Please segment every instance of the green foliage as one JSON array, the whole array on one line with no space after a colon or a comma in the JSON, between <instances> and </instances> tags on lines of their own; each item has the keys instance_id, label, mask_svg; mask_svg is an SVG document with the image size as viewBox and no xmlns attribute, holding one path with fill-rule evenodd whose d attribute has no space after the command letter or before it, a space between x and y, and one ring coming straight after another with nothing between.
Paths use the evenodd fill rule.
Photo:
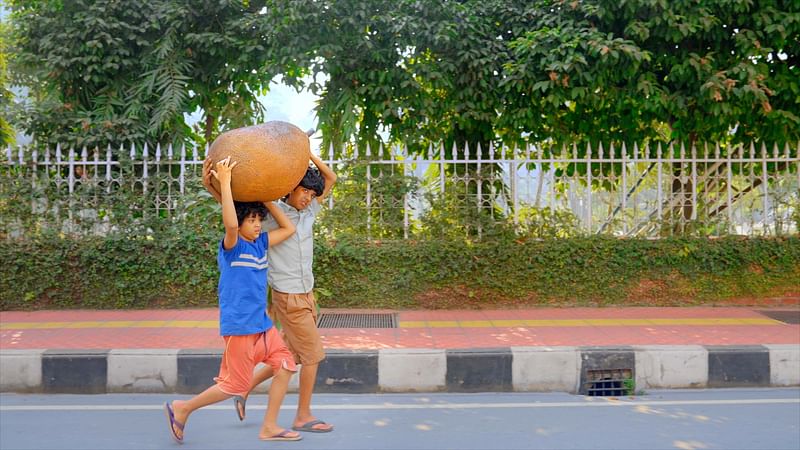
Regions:
<instances>
[{"instance_id":1,"label":"green foliage","mask_svg":"<svg viewBox=\"0 0 800 450\"><path fill-rule=\"evenodd\" d=\"M512 138L503 135L500 121L505 114L506 94L503 89L503 81L509 77L504 68L512 56L511 44L534 26L532 19L538 7L534 2L523 0L498 0L478 1L471 0L462 2L437 1L429 3L426 13L433 16L423 22L429 31L414 30L416 53L408 68L419 74L422 95L418 95L402 106L407 120L402 126L406 134L419 135L418 129L426 131L421 137L432 142L443 141L447 157L454 144L461 148L468 143L473 155L489 156L490 143L497 142L499 137L509 143L519 142L545 111L530 109L534 119L514 127ZM420 116L427 118L420 127L416 118Z\"/></svg>"},{"instance_id":2,"label":"green foliage","mask_svg":"<svg viewBox=\"0 0 800 450\"><path fill-rule=\"evenodd\" d=\"M355 136L360 143L381 141L381 129L388 131L390 141L414 141L412 152L425 151L429 143L443 142L448 153L453 143L480 146L486 156L489 142L594 142L699 141L743 143L760 140L782 142L800 139L799 66L800 10L795 2L777 1L764 2L707 0L692 2L633 1L491 0L453 2L444 0L358 1L325 1L299 0L278 13L284 16L285 51L305 58L313 73L328 75L311 83L312 90L322 95L318 113L326 142L337 145ZM309 30L306 23L318 24Z\"/></svg>"},{"instance_id":3,"label":"green foliage","mask_svg":"<svg viewBox=\"0 0 800 450\"><path fill-rule=\"evenodd\" d=\"M345 242L317 243L315 268L318 284L331 292L322 304L331 307L376 307L415 308L427 294L463 287L478 294L491 306L500 299L526 302L530 305L566 304L688 305L740 297L756 297L777 291L794 292L800 272L800 242L797 238L779 239L705 239L625 240L597 237L536 241L516 241L499 237L478 242L444 240L368 243ZM448 301L440 307L458 307L458 301ZM428 302L427 307L438 307Z\"/></svg>"},{"instance_id":4,"label":"green foliage","mask_svg":"<svg viewBox=\"0 0 800 450\"><path fill-rule=\"evenodd\" d=\"M357 164L337 171L342 175L334 193L334 208L323 212L316 229L315 269L317 292L326 307L440 308L483 305L613 304L682 305L796 292L800 275L800 239L672 238L657 241L581 235L575 217L564 211L521 205L515 227L511 218L482 213L458 200L468 191L447 183L444 195L432 195L427 199L434 207L411 222L410 239L402 240L404 216L393 211L371 210L371 241L367 237L363 205L352 199L364 199L366 166ZM33 178L25 174L31 167L3 164L0 179L0 257L5 262L0 272L0 309L157 307L212 306L216 304L216 246L221 234L219 207L202 187L197 173L187 175L186 194L176 197L176 208L170 212L147 209L158 197L159 188L171 178L162 170L151 170L147 184L129 182L142 168L123 158L110 186L77 179L74 202L67 201L66 185L46 182L53 172ZM402 193L416 190L414 179L371 164L370 186L375 204L402 201ZM71 219L66 227L61 221L71 210Z\"/></svg>"},{"instance_id":5,"label":"green foliage","mask_svg":"<svg viewBox=\"0 0 800 450\"><path fill-rule=\"evenodd\" d=\"M681 142L687 144L686 155L705 142L720 142L720 155L738 152L738 145L753 142L793 143L800 139L799 64L800 10L795 2L776 1L764 2L707 0L680 3L657 1L470 0L458 2L440 0L362 1L299 0L277 13L284 16L281 33L286 54L302 55L315 77L310 88L322 96L317 111L326 149L331 142L338 151L349 139L376 148L379 141L407 143L411 154L431 152L446 159L464 157L468 144L471 156L497 154L498 144L537 143L547 156L561 151L571 142L576 157L600 154L599 142L605 143L604 154L615 153L633 155L633 141L642 144L679 142L675 147L664 146L663 157L681 157ZM572 164L564 170L584 174L591 169L599 176L621 171L621 164ZM715 210L690 233L705 234L725 225ZM697 215L688 204L666 210L667 215L688 217ZM696 188L687 182L673 184L671 198ZM698 196L702 205L719 193L702 186ZM688 171L688 165L675 163L674 172ZM756 180L744 190L757 188ZM653 157L657 146L649 146ZM318 24L309 30L306 23Z\"/></svg>"},{"instance_id":6,"label":"green foliage","mask_svg":"<svg viewBox=\"0 0 800 450\"><path fill-rule=\"evenodd\" d=\"M461 239L465 238L474 239L485 236L489 237L496 235L513 234L513 229L505 220L497 221L492 213L483 209L479 209L475 200L475 195L470 195L470 190L459 183L446 182L443 193L437 190L428 190L424 196L426 202L428 206L420 216L415 224L414 235L422 239Z\"/></svg>"},{"instance_id":7,"label":"green foliage","mask_svg":"<svg viewBox=\"0 0 800 450\"><path fill-rule=\"evenodd\" d=\"M333 237L342 235L355 237L379 239L398 239L404 237L404 196L408 196L409 201L415 201L418 182L416 178L404 175L397 165L366 164L366 161L358 161L350 165L337 167L337 172L341 176L332 192L334 208L323 210L320 223L321 230L325 235ZM369 209L366 205L369 196Z\"/></svg>"},{"instance_id":8,"label":"green foliage","mask_svg":"<svg viewBox=\"0 0 800 450\"><path fill-rule=\"evenodd\" d=\"M7 41L8 37L7 24L5 20L0 20L0 147L14 142L14 131L11 126L9 120L11 113L13 99L13 95L8 88L7 62L8 56L8 46Z\"/></svg>"},{"instance_id":9,"label":"green foliage","mask_svg":"<svg viewBox=\"0 0 800 450\"><path fill-rule=\"evenodd\" d=\"M59 190L48 183L30 184L28 179L9 173L0 177L0 238L0 257L5 262L0 287L8 291L0 303L0 308L138 308L164 305L174 307L213 305L216 300L216 244L222 233L219 208L197 179L187 185L187 193L180 197L173 213L147 211L145 205L154 203L158 184L165 182L165 177L154 175L147 184L123 182L133 169L129 162L121 161L121 182L113 185L112 192L91 203L95 189L106 190L104 185L97 186L86 181L76 183L75 191L82 202L59 202ZM8 171L23 171L17 166L12 166ZM72 220L62 221L68 215Z\"/></svg>"},{"instance_id":10,"label":"green foliage","mask_svg":"<svg viewBox=\"0 0 800 450\"><path fill-rule=\"evenodd\" d=\"M555 210L548 208L538 208L530 206L523 206L518 213L519 228L518 232L521 237L527 237L545 239L575 237L581 235L579 219L571 211Z\"/></svg>"},{"instance_id":11,"label":"green foliage","mask_svg":"<svg viewBox=\"0 0 800 450\"><path fill-rule=\"evenodd\" d=\"M766 239L725 238L712 240L691 238L652 240L587 237L547 240L522 240L499 236L479 241L444 239L368 242L346 238L330 241L318 236L315 249L315 275L322 306L328 307L411 308L441 308L508 305L693 305L742 297L753 298L797 291L800 274L800 241L797 237ZM115 233L104 238L77 238L45 232L32 239L0 241L0 257L5 263L0 270L0 310L48 308L124 308L214 306L216 302L216 245L222 232L216 222L208 222L204 214L188 214L185 221L136 233ZM469 296L458 296L460 289L470 292Z\"/></svg>"},{"instance_id":12,"label":"green foliage","mask_svg":"<svg viewBox=\"0 0 800 450\"><path fill-rule=\"evenodd\" d=\"M720 142L723 156L752 141L783 143L800 139L799 8L792 1L702 0L691 2L590 0L569 2L558 0L351 0L239 1L194 2L189 0L12 0L12 39L0 46L1 142L8 142L8 82L31 88L26 113L14 126L34 135L40 143L90 147L129 142L211 141L218 132L264 119L257 97L277 73L296 88L305 74L316 75L309 88L323 96L317 111L326 146L354 140L375 150L387 132L391 142L410 141L410 153L427 152L429 144L443 142L432 151L448 159L463 156L466 142L472 155L489 156L490 144L540 142L545 153L559 152L562 143L581 142L573 152L582 157L595 142ZM464 208L482 190L503 198L503 188L482 180L477 167L469 167L467 188L445 187L444 194L413 200L434 206L426 213L410 219L412 241L398 242L406 216L393 205L415 191L417 181L378 167L360 168L334 192L335 208L323 216L318 230L337 241L317 239L318 277L327 305L413 306L415 295L460 286L511 298L611 303L641 295L665 295L676 302L710 300L797 287L797 239L670 239L656 242L581 236L571 214L523 206L514 225L499 209ZM185 295L200 304L213 301L213 247L218 211L199 188L185 198L176 213L147 214L144 205L155 200L158 190L136 185L77 182L78 202L57 203L65 187L28 181L25 167L9 166L0 186L1 237L27 237L2 241L2 261L15 261L2 272L3 309L40 305L103 307L103 302L140 306L176 302ZM682 232L702 237L726 226L709 200L729 188L721 182L673 183L672 195L698 191L699 212L681 206L665 210L665 228L677 217L698 217ZM750 172L750 182L733 188L742 194L759 188L761 169L735 162L733 173ZM574 164L562 168L567 174L614 170L619 166ZM363 213L367 175L376 209L369 211L369 231ZM205 116L200 128L188 129L184 115L201 110ZM72 215L69 229L53 227L63 215ZM121 176L137 175L120 155ZM49 256L47 270L28 255ZM115 192L110 201L96 194L107 187ZM8 54L11 80L1 70ZM188 286L202 286L202 295L191 295ZM382 239L380 244L364 242L363 236ZM685 169L676 164L672 174L680 176ZM608 189L608 179L593 186ZM678 157L679 146L668 151Z\"/></svg>"},{"instance_id":13,"label":"green foliage","mask_svg":"<svg viewBox=\"0 0 800 450\"><path fill-rule=\"evenodd\" d=\"M412 237L424 239L490 239L494 237L500 237L516 239L541 239L575 237L582 234L578 218L572 212L559 209L541 208L525 204L517 205L517 216L509 216L497 206L490 208L483 207L479 209L475 201L476 196L469 188L465 188L462 183L449 182L445 183L443 192L431 185L424 195L425 208L418 219L413 222ZM502 191L493 195L500 196L505 195Z\"/></svg>"},{"instance_id":14,"label":"green foliage","mask_svg":"<svg viewBox=\"0 0 800 450\"><path fill-rule=\"evenodd\" d=\"M1 247L3 260L8 262L3 269L3 290L2 309L23 309L32 307L63 308L139 308L167 305L173 307L212 306L216 300L216 246L210 236L189 236L185 234L134 235L126 236L120 234L104 238L73 239L46 232L33 240L5 241ZM30 258L24 255L39 255Z\"/></svg>"},{"instance_id":15,"label":"green foliage","mask_svg":"<svg viewBox=\"0 0 800 450\"><path fill-rule=\"evenodd\" d=\"M153 139L171 140L173 132L165 136L148 128L149 116L158 98L133 98L131 91L137 77L146 71L143 62L152 43L153 27L144 26L146 19L154 13L152 4L134 6L119 2L78 0L74 2L46 1L15 1L11 3L15 50L17 54L15 69L16 83L30 88L31 104L21 126L29 133L35 135L40 142L79 146Z\"/></svg>"},{"instance_id":16,"label":"green foliage","mask_svg":"<svg viewBox=\"0 0 800 450\"><path fill-rule=\"evenodd\" d=\"M360 144L371 143L376 150L382 126L389 128L400 120L398 108L399 102L415 95L417 84L413 76L403 65L402 53L413 43L409 42L412 27L422 27L424 21L409 17L410 5L424 3L405 0L336 1L298 0L290 2L277 2L266 11L271 21L278 24L276 50L283 57L278 61L293 60L313 74L313 81L309 85L310 90L321 97L317 110L319 126L323 133L323 149L332 144L338 150L353 137ZM302 85L296 75L306 71L298 70L284 75L284 80L298 86Z\"/></svg>"},{"instance_id":17,"label":"green foliage","mask_svg":"<svg viewBox=\"0 0 800 450\"><path fill-rule=\"evenodd\" d=\"M429 308L562 304L595 305L690 305L741 297L755 298L797 291L800 274L800 238L759 239L682 237L654 240L582 235L577 218L565 211L520 204L516 223L501 211L479 212L462 181L446 184L443 195L437 191L423 199L415 197L417 181L380 164L370 165L371 229L367 231L364 205L367 169L362 163L336 169L341 176L334 193L334 209L325 209L316 228L315 271L319 296L326 307ZM216 281L215 248L221 234L219 207L202 187L196 172L171 212L151 210L161 187L175 175L151 169L147 184L130 183L142 168L122 157L112 185L76 180L74 200L69 203L65 185L46 182L56 169L37 178L27 176L28 166L3 165L0 175L0 257L8 263L2 270L0 309L214 306ZM409 240L403 240L403 214L385 206L402 201L403 193L432 207L411 222ZM701 220L691 223L693 236L703 236L709 224ZM71 211L69 227L59 221ZM44 260L55 269L43 270Z\"/></svg>"},{"instance_id":18,"label":"green foliage","mask_svg":"<svg viewBox=\"0 0 800 450\"><path fill-rule=\"evenodd\" d=\"M796 204L793 211L791 218L794 221L796 229L800 230L800 205Z\"/></svg>"},{"instance_id":19,"label":"green foliage","mask_svg":"<svg viewBox=\"0 0 800 450\"><path fill-rule=\"evenodd\" d=\"M625 390L625 394L629 396L632 396L636 394L635 385L635 380L632 378L625 378L622 383Z\"/></svg>"},{"instance_id":20,"label":"green foliage","mask_svg":"<svg viewBox=\"0 0 800 450\"><path fill-rule=\"evenodd\" d=\"M661 138L654 123L668 124L673 139L691 142L698 140L745 143L759 139L778 141L797 139L800 122L797 95L800 91L797 36L800 31L800 10L796 2L704 1L691 2L609 1L566 2L553 0L535 2L539 11L525 36L510 43L515 57L505 65L509 75L503 84L510 94L504 129L528 124L543 111L540 128L529 131L540 138L636 141Z\"/></svg>"},{"instance_id":21,"label":"green foliage","mask_svg":"<svg viewBox=\"0 0 800 450\"><path fill-rule=\"evenodd\" d=\"M182 168L177 164L149 165L149 175L143 178L143 165L130 159L129 154L122 153L114 162L114 166L100 168L108 173L86 173L98 168L75 163L75 173L70 174L68 166L49 165L46 170L27 166L1 164L0 173L0 238L26 238L49 232L78 236L91 235L102 236L115 231L139 235L153 229L161 229L176 226L178 221L185 226L187 216L200 214L207 218L214 212L213 205L206 204L211 197L201 186L198 166L184 168L184 192L180 194L179 177ZM218 220L218 214L213 216L212 224ZM161 205L157 210L153 205Z\"/></svg>"},{"instance_id":22,"label":"green foliage","mask_svg":"<svg viewBox=\"0 0 800 450\"><path fill-rule=\"evenodd\" d=\"M78 146L133 140L213 139L219 131L263 120L263 113L256 97L275 75L300 89L304 75L314 75L307 87L321 96L317 111L325 147L332 142L337 150L351 140L376 147L381 140L412 142L411 153L426 151L428 144L442 142L449 158L453 143L488 156L490 143L547 142L547 151L564 142L631 142L664 141L741 143L795 141L800 138L799 66L800 7L792 1L704 0L689 2L592 0L568 2L561 0L348 0L240 1L140 0L121 2L113 0L12 0L16 81L32 88L33 105L22 126L43 142L59 141ZM205 116L201 127L188 130L183 115L200 110Z\"/></svg>"},{"instance_id":23,"label":"green foliage","mask_svg":"<svg viewBox=\"0 0 800 450\"><path fill-rule=\"evenodd\" d=\"M333 208L323 210L320 222L320 232L331 239L343 236L355 239L401 239L406 237L405 225L408 220L408 237L416 239L468 239L490 238L496 235L516 236L522 239L574 237L581 234L578 219L571 212L520 205L516 224L498 208L478 208L474 200L475 195L461 183L446 182L443 193L435 186L431 185L420 194L420 180L412 176L407 176L388 165L367 165L361 162L348 166L336 168L341 176L333 193ZM370 208L366 204L368 188ZM408 209L408 218L404 210L405 202ZM367 183L368 170L370 175Z\"/></svg>"},{"instance_id":24,"label":"green foliage","mask_svg":"<svg viewBox=\"0 0 800 450\"><path fill-rule=\"evenodd\" d=\"M259 13L264 2L230 0L214 2L195 2L188 0L99 0L43 1L13 0L11 4L14 33L16 83L29 87L32 103L21 125L41 143L94 147L133 142L174 142L189 138L200 142L209 141L221 130L255 123L263 119L263 108L256 99L277 72L276 67L268 67L267 43L273 27ZM184 116L199 109L205 114L202 127L193 131L186 126Z\"/></svg>"}]
</instances>

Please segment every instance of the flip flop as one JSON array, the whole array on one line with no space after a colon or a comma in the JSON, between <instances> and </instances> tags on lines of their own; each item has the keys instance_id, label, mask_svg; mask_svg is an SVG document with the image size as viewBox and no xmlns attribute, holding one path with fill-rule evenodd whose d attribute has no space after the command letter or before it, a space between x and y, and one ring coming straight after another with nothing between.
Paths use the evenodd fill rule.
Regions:
<instances>
[{"instance_id":1,"label":"flip flop","mask_svg":"<svg viewBox=\"0 0 800 450\"><path fill-rule=\"evenodd\" d=\"M174 440L179 444L183 444L183 436L179 437L175 431L175 427L176 427L183 432L184 428L184 424L178 421L174 416L174 412L169 402L165 402L164 407L165 414L169 422L170 433Z\"/></svg>"},{"instance_id":2,"label":"flip flop","mask_svg":"<svg viewBox=\"0 0 800 450\"><path fill-rule=\"evenodd\" d=\"M314 424L315 425L321 424L328 425L327 423L321 420L316 419L303 424L303 425L299 426L293 426L292 429L296 431L310 432L321 433L325 433L333 431L333 427L332 426L326 429L314 428Z\"/></svg>"},{"instance_id":3,"label":"flip flop","mask_svg":"<svg viewBox=\"0 0 800 450\"><path fill-rule=\"evenodd\" d=\"M260 438L260 440L267 441L297 441L302 439L302 437L299 433L295 436L289 436L289 433L293 432L285 428L283 431L275 435L265 438Z\"/></svg>"},{"instance_id":4,"label":"flip flop","mask_svg":"<svg viewBox=\"0 0 800 450\"><path fill-rule=\"evenodd\" d=\"M242 421L245 419L245 415L246 399L239 395L234 395L233 400L237 415L240 421Z\"/></svg>"}]
</instances>

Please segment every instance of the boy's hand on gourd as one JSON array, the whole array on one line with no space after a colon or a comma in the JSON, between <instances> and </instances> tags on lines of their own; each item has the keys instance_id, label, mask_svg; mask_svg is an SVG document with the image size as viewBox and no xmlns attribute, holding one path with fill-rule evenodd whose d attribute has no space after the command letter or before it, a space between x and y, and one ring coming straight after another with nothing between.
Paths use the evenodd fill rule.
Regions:
<instances>
[{"instance_id":1,"label":"boy's hand on gourd","mask_svg":"<svg viewBox=\"0 0 800 450\"><path fill-rule=\"evenodd\" d=\"M217 162L215 166L215 170L211 170L212 175L222 184L226 184L230 183L231 178L232 170L238 163L238 161L230 162L230 155L228 157Z\"/></svg>"},{"instance_id":2,"label":"boy's hand on gourd","mask_svg":"<svg viewBox=\"0 0 800 450\"><path fill-rule=\"evenodd\" d=\"M211 187L212 171L213 162L210 158L206 158L203 163L202 174L202 179L203 185L207 188Z\"/></svg>"}]
</instances>

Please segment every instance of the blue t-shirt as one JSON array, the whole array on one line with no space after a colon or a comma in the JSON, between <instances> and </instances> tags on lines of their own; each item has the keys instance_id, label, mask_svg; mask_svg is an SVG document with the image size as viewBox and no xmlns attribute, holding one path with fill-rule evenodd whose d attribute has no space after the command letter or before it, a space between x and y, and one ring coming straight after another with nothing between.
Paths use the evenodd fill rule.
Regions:
<instances>
[{"instance_id":1,"label":"blue t-shirt","mask_svg":"<svg viewBox=\"0 0 800 450\"><path fill-rule=\"evenodd\" d=\"M218 264L220 275L218 288L220 316L220 332L222 336L255 334L266 331L273 325L266 313L266 276L268 264L267 252L268 244L268 233L263 231L253 243L239 237L235 246L229 250L224 250L224 239L220 241L218 253Z\"/></svg>"}]
</instances>

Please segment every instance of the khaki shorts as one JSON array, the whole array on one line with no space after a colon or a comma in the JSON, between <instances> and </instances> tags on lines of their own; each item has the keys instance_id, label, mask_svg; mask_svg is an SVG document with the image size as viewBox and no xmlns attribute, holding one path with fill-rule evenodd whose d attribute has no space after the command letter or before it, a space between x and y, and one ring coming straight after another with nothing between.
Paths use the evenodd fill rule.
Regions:
<instances>
[{"instance_id":1,"label":"khaki shorts","mask_svg":"<svg viewBox=\"0 0 800 450\"><path fill-rule=\"evenodd\" d=\"M317 364L326 358L320 335L316 326L317 316L316 300L312 292L300 294L291 294L272 290L272 300L269 310L269 314L271 318L280 322L287 346L294 356L296 363L310 365Z\"/></svg>"}]
</instances>

